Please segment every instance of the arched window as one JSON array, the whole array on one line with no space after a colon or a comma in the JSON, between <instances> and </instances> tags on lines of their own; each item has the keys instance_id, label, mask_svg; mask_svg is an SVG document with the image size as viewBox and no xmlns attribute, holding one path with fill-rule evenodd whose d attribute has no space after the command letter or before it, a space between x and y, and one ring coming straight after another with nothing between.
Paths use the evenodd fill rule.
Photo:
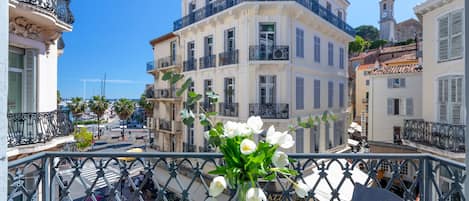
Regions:
<instances>
[{"instance_id":1,"label":"arched window","mask_svg":"<svg viewBox=\"0 0 469 201\"><path fill-rule=\"evenodd\" d=\"M387 4L385 2L383 5L383 10L385 11L387 8Z\"/></svg>"}]
</instances>

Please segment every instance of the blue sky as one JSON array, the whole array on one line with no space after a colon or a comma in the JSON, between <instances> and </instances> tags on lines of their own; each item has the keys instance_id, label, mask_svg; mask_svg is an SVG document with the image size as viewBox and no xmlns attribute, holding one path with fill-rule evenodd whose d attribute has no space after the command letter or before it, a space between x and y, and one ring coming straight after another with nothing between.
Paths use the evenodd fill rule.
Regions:
<instances>
[{"instance_id":1,"label":"blue sky","mask_svg":"<svg viewBox=\"0 0 469 201\"><path fill-rule=\"evenodd\" d=\"M145 83L152 83L152 77L145 72L145 62L152 60L152 51L149 41L156 37L171 31L173 21L180 17L180 0L140 0L136 1L126 0L80 0L71 2L71 8L75 17L74 30L69 33L63 33L66 46L64 54L59 58L58 86L62 97L84 96L84 89L82 80L91 80L86 83L86 96L97 95L100 91L100 82L92 81L102 78L106 72L108 81L106 93L107 98L138 98L144 89ZM354 27L365 24L377 26L379 18L378 0L349 0L351 5L348 11L347 22ZM411 17L415 18L412 8L423 0L396 0L395 13L396 21L400 22Z\"/></svg>"}]
</instances>

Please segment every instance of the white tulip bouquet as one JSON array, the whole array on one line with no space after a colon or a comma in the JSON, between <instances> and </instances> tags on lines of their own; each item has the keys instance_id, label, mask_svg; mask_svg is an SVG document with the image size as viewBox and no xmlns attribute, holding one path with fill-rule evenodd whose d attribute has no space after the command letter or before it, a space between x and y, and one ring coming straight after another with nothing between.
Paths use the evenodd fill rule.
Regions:
<instances>
[{"instance_id":1,"label":"white tulip bouquet","mask_svg":"<svg viewBox=\"0 0 469 201\"><path fill-rule=\"evenodd\" d=\"M308 191L305 185L294 182L288 177L297 175L296 171L288 168L290 161L287 155L284 152L276 150L279 148L288 149L294 145L293 137L287 132L277 132L272 125L267 131L265 141L261 140L257 143L254 141L255 135L259 135L262 131L263 123L260 117L250 117L246 123L228 122L224 125L219 123L212 129L205 134L211 144L219 148L220 152L223 153L225 164L208 173L210 174L221 175L214 178L210 185L209 194L212 197L216 197L222 193L228 186L238 190L237 197L240 201L250 200L263 201L267 200L263 190L257 187L257 183L258 179L263 179L267 181L272 181L278 176L282 176L292 182L299 197L305 197Z\"/></svg>"}]
</instances>

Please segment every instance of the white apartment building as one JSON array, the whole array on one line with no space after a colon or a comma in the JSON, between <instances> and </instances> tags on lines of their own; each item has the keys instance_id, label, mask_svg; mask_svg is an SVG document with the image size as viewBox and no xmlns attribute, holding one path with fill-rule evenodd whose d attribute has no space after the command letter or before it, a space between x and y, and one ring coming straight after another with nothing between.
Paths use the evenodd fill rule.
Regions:
<instances>
[{"instance_id":1,"label":"white apartment building","mask_svg":"<svg viewBox=\"0 0 469 201\"><path fill-rule=\"evenodd\" d=\"M172 68L180 70L185 77L194 80L194 85L189 88L200 94L212 91L220 95L219 105L209 104L208 97L204 97L193 111L214 111L219 112L215 119L223 121L246 121L249 116L261 116L265 123L265 129L274 124L278 130L287 130L289 125L297 125L297 118L306 119L311 115L320 116L327 111L333 113L338 117L336 121L321 122L313 129L297 129L295 136L297 145L288 152L323 152L346 141L347 109L347 72L346 67L348 44L353 38L353 29L345 23L347 9L349 2L345 0L327 1L304 0L264 1L222 0L212 1L198 0L194 1L182 0L182 12L184 17L174 23L174 33L152 40L155 59L154 66L150 65L149 72L161 78L161 72ZM180 99L172 96L177 86L169 86L160 79L155 79L155 101L162 102L156 108L155 117L168 119L165 127L171 127L168 137L161 137L163 132L158 133L158 143L161 150L168 151L210 151L203 134L206 129L199 124L189 127L180 124L179 113L184 104L184 98ZM169 97L163 98L157 89L165 89Z\"/></svg>"},{"instance_id":2,"label":"white apartment building","mask_svg":"<svg viewBox=\"0 0 469 201\"><path fill-rule=\"evenodd\" d=\"M421 118L422 114L421 101L422 103L422 68L415 62L410 64L400 64L382 67L370 73L369 104L368 140L381 142L401 144L404 122L405 119L416 119Z\"/></svg>"},{"instance_id":3,"label":"white apartment building","mask_svg":"<svg viewBox=\"0 0 469 201\"><path fill-rule=\"evenodd\" d=\"M466 129L464 123L466 118L464 80L464 9L464 0L428 0L414 7L415 13L423 23L423 55L422 92L422 119L416 120L406 121L404 131L404 144L415 147L419 150L445 156L454 159L463 160L465 150L464 139Z\"/></svg>"},{"instance_id":4,"label":"white apartment building","mask_svg":"<svg viewBox=\"0 0 469 201\"><path fill-rule=\"evenodd\" d=\"M52 139L58 136L67 133L60 124L65 122L59 120L65 117L57 113L57 67L58 57L63 53L64 45L62 38L62 33L71 31L74 19L69 8L69 0L39 0L35 1L25 0L9 0L9 52L8 75L8 99L7 108L9 129L8 134L8 157L35 152L52 148L60 144L72 141L74 137L69 137L65 139ZM31 145L40 142L42 144Z\"/></svg>"}]
</instances>

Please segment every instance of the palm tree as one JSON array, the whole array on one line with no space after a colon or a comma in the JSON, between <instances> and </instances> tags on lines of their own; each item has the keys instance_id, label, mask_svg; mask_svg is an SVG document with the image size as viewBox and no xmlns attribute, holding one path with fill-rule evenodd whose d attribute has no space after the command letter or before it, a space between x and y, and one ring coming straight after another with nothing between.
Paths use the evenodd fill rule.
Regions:
<instances>
[{"instance_id":1,"label":"palm tree","mask_svg":"<svg viewBox=\"0 0 469 201\"><path fill-rule=\"evenodd\" d=\"M74 122L75 121L81 117L85 111L86 109L86 105L82 98L80 97L74 97L73 99L72 97L72 102L68 104L68 106L74 118Z\"/></svg>"},{"instance_id":2,"label":"palm tree","mask_svg":"<svg viewBox=\"0 0 469 201\"><path fill-rule=\"evenodd\" d=\"M145 117L152 117L153 115L153 108L154 106L153 102L148 101L146 95L144 94L142 94L139 101L139 106L143 108L145 113ZM151 133L151 128L148 128L148 129L149 134L148 139L151 146L153 142L152 140ZM148 120L147 118L144 119Z\"/></svg>"},{"instance_id":3,"label":"palm tree","mask_svg":"<svg viewBox=\"0 0 469 201\"><path fill-rule=\"evenodd\" d=\"M109 101L104 98L106 97L102 96L93 96L93 97L88 104L88 106L92 112L96 114L97 116L98 135L98 140L100 137L100 120L102 116L103 116L105 112L109 107Z\"/></svg>"},{"instance_id":4,"label":"palm tree","mask_svg":"<svg viewBox=\"0 0 469 201\"><path fill-rule=\"evenodd\" d=\"M123 121L128 119L133 113L135 108L135 106L134 102L124 98L122 98L117 101L117 102L114 103L114 109L119 118L119 119ZM124 125L122 128L122 138L124 135Z\"/></svg>"}]
</instances>

